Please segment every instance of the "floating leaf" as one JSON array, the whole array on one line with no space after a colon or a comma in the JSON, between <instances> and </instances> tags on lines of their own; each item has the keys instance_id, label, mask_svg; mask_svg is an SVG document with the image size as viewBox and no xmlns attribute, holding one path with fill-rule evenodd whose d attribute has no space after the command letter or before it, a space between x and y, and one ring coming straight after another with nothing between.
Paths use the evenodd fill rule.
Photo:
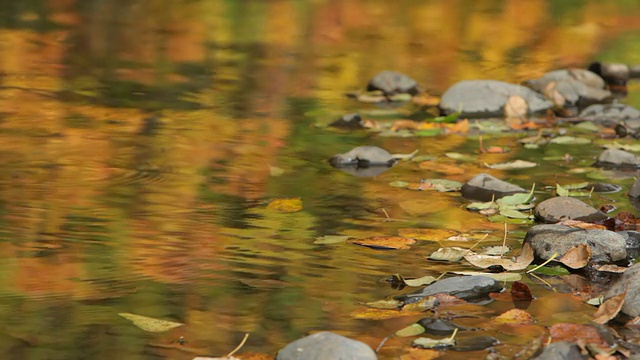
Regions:
<instances>
[{"instance_id":1,"label":"floating leaf","mask_svg":"<svg viewBox=\"0 0 640 360\"><path fill-rule=\"evenodd\" d=\"M273 166L269 165L270 175L274 177L276 177L280 176L284 174L284 170L278 167Z\"/></svg>"},{"instance_id":2,"label":"floating leaf","mask_svg":"<svg viewBox=\"0 0 640 360\"><path fill-rule=\"evenodd\" d=\"M553 342L566 341L573 343L580 341L587 343L595 343L603 347L609 347L608 343L603 339L596 327L590 325L582 324L558 323L551 326L549 330Z\"/></svg>"},{"instance_id":3,"label":"floating leaf","mask_svg":"<svg viewBox=\"0 0 640 360\"><path fill-rule=\"evenodd\" d=\"M445 153L445 156L455 160L473 162L471 161L476 161L476 157L474 156L453 152L447 152L449 153Z\"/></svg>"},{"instance_id":4,"label":"floating leaf","mask_svg":"<svg viewBox=\"0 0 640 360\"><path fill-rule=\"evenodd\" d=\"M558 261L569 267L573 269L577 269L585 267L589 262L592 255L592 251L590 245L584 244L579 244L570 248Z\"/></svg>"},{"instance_id":5,"label":"floating leaf","mask_svg":"<svg viewBox=\"0 0 640 360\"><path fill-rule=\"evenodd\" d=\"M414 323L396 332L395 335L401 337L407 337L419 335L425 332L425 328L419 324L415 323Z\"/></svg>"},{"instance_id":6,"label":"floating leaf","mask_svg":"<svg viewBox=\"0 0 640 360\"><path fill-rule=\"evenodd\" d=\"M402 276L398 274L395 274L385 280L394 284L403 284L401 285L416 287L425 285L429 285L437 280L434 276L424 276L420 278L407 279Z\"/></svg>"},{"instance_id":7,"label":"floating leaf","mask_svg":"<svg viewBox=\"0 0 640 360\"><path fill-rule=\"evenodd\" d=\"M436 122L436 123L440 122L449 123L455 123L461 114L460 112L455 112L445 116L439 116L432 119L427 119L427 121Z\"/></svg>"},{"instance_id":8,"label":"floating leaf","mask_svg":"<svg viewBox=\"0 0 640 360\"><path fill-rule=\"evenodd\" d=\"M421 181L421 190L433 189L440 192L448 192L457 191L461 189L462 183L453 180L443 179L425 179Z\"/></svg>"},{"instance_id":9,"label":"floating leaf","mask_svg":"<svg viewBox=\"0 0 640 360\"><path fill-rule=\"evenodd\" d=\"M393 181L388 184L393 187L403 188L407 188L409 184L408 182L402 181Z\"/></svg>"},{"instance_id":10,"label":"floating leaf","mask_svg":"<svg viewBox=\"0 0 640 360\"><path fill-rule=\"evenodd\" d=\"M499 265L508 271L516 271L525 269L534 259L534 254L531 246L527 243L525 243L519 256L514 260L494 256L474 254L468 254L463 258L476 267L484 268L488 268L492 266Z\"/></svg>"},{"instance_id":11,"label":"floating leaf","mask_svg":"<svg viewBox=\"0 0 640 360\"><path fill-rule=\"evenodd\" d=\"M281 199L277 199L272 201L268 204L267 209L273 210L281 212L285 212L287 213L300 211L303 207L301 198L297 197L295 198Z\"/></svg>"},{"instance_id":12,"label":"floating leaf","mask_svg":"<svg viewBox=\"0 0 640 360\"><path fill-rule=\"evenodd\" d=\"M489 209L498 209L498 206L496 202L490 201L492 202L478 202L469 204L466 208L471 211L477 211Z\"/></svg>"},{"instance_id":13,"label":"floating leaf","mask_svg":"<svg viewBox=\"0 0 640 360\"><path fill-rule=\"evenodd\" d=\"M423 298L416 302L404 305L402 311L416 312L414 311L422 312L435 309L441 302L434 296L428 296Z\"/></svg>"},{"instance_id":14,"label":"floating leaf","mask_svg":"<svg viewBox=\"0 0 640 360\"><path fill-rule=\"evenodd\" d=\"M533 272L538 273L544 275L569 275L570 273L565 267L559 266L541 266ZM528 267L527 268L527 272L531 271L533 269L537 267L535 266L530 266Z\"/></svg>"},{"instance_id":15,"label":"floating leaf","mask_svg":"<svg viewBox=\"0 0 640 360\"><path fill-rule=\"evenodd\" d=\"M505 281L507 282L518 281L522 279L522 275L520 273L510 272L492 273L488 272L472 271L451 271L451 273L456 274L469 276L480 275L484 276L489 277L497 281Z\"/></svg>"},{"instance_id":16,"label":"floating leaf","mask_svg":"<svg viewBox=\"0 0 640 360\"><path fill-rule=\"evenodd\" d=\"M180 326L185 324L175 322L157 319L150 317L128 313L119 313L118 315L132 321L134 325L145 331L150 332L164 332Z\"/></svg>"},{"instance_id":17,"label":"floating leaf","mask_svg":"<svg viewBox=\"0 0 640 360\"><path fill-rule=\"evenodd\" d=\"M414 347L427 348L445 348L455 346L456 342L455 337L458 331L457 327L451 336L451 337L443 339L434 339L422 337L414 340L412 344Z\"/></svg>"},{"instance_id":18,"label":"floating leaf","mask_svg":"<svg viewBox=\"0 0 640 360\"><path fill-rule=\"evenodd\" d=\"M516 219L530 219L532 215L524 213L520 211L513 209L501 209L499 214L509 218Z\"/></svg>"},{"instance_id":19,"label":"floating leaf","mask_svg":"<svg viewBox=\"0 0 640 360\"><path fill-rule=\"evenodd\" d=\"M519 169L530 168L537 166L537 163L521 160L510 161L512 162L490 164L484 163L485 166L492 169L505 170Z\"/></svg>"},{"instance_id":20,"label":"floating leaf","mask_svg":"<svg viewBox=\"0 0 640 360\"><path fill-rule=\"evenodd\" d=\"M587 144L591 143L591 140L586 138L581 138L569 136L560 136L551 140L550 143L566 145L578 145Z\"/></svg>"},{"instance_id":21,"label":"floating leaf","mask_svg":"<svg viewBox=\"0 0 640 360\"><path fill-rule=\"evenodd\" d=\"M493 319L494 322L515 325L529 325L534 324L535 321L532 315L525 311L520 309L512 309L500 315Z\"/></svg>"},{"instance_id":22,"label":"floating leaf","mask_svg":"<svg viewBox=\"0 0 640 360\"><path fill-rule=\"evenodd\" d=\"M349 236L333 235L324 235L326 236L319 237L312 243L315 244L331 244L344 242L349 239Z\"/></svg>"},{"instance_id":23,"label":"floating leaf","mask_svg":"<svg viewBox=\"0 0 640 360\"><path fill-rule=\"evenodd\" d=\"M485 255L499 255L497 256L503 255L507 253L511 250L508 246L497 245L495 246L490 246L485 248L482 253Z\"/></svg>"},{"instance_id":24,"label":"floating leaf","mask_svg":"<svg viewBox=\"0 0 640 360\"><path fill-rule=\"evenodd\" d=\"M407 154L393 154L392 157L396 159L401 160L407 161L412 159L413 158L418 154L419 150L416 150L411 153Z\"/></svg>"},{"instance_id":25,"label":"floating leaf","mask_svg":"<svg viewBox=\"0 0 640 360\"><path fill-rule=\"evenodd\" d=\"M619 149L627 151L640 152L640 144L635 143L633 144L621 144L617 142L613 142L612 144L605 144L604 147L608 149Z\"/></svg>"},{"instance_id":26,"label":"floating leaf","mask_svg":"<svg viewBox=\"0 0 640 360\"><path fill-rule=\"evenodd\" d=\"M371 308L380 309L397 309L401 308L403 304L401 301L393 299L390 299L386 300L381 300L370 302L365 303L365 305Z\"/></svg>"},{"instance_id":27,"label":"floating leaf","mask_svg":"<svg viewBox=\"0 0 640 360\"><path fill-rule=\"evenodd\" d=\"M524 282L517 281L512 284L511 292L511 296L513 301L532 301L533 297L529 288Z\"/></svg>"},{"instance_id":28,"label":"floating leaf","mask_svg":"<svg viewBox=\"0 0 640 360\"><path fill-rule=\"evenodd\" d=\"M458 247L443 247L432 253L429 257L430 260L444 261L455 262L459 261L469 253L469 250Z\"/></svg>"},{"instance_id":29,"label":"floating leaf","mask_svg":"<svg viewBox=\"0 0 640 360\"><path fill-rule=\"evenodd\" d=\"M615 317L620 311L624 303L627 290L622 293L608 299L603 302L600 306L597 311L594 315L593 321L599 324L604 324Z\"/></svg>"},{"instance_id":30,"label":"floating leaf","mask_svg":"<svg viewBox=\"0 0 640 360\"><path fill-rule=\"evenodd\" d=\"M356 319L379 320L390 319L408 316L415 316L421 313L417 312L407 311L391 310L387 309L365 308L367 309L358 310L351 313L350 316Z\"/></svg>"},{"instance_id":31,"label":"floating leaf","mask_svg":"<svg viewBox=\"0 0 640 360\"><path fill-rule=\"evenodd\" d=\"M535 189L535 184L533 184L530 193L519 193L505 196L497 200L496 203L501 207L505 206L514 205L526 204L530 203L533 198Z\"/></svg>"},{"instance_id":32,"label":"floating leaf","mask_svg":"<svg viewBox=\"0 0 640 360\"><path fill-rule=\"evenodd\" d=\"M433 128L435 129L419 130L415 132L415 136L426 137L430 137L437 136L443 133L443 129L439 128Z\"/></svg>"},{"instance_id":33,"label":"floating leaf","mask_svg":"<svg viewBox=\"0 0 640 360\"><path fill-rule=\"evenodd\" d=\"M357 240L353 241L354 244L371 248L381 250L409 249L409 245L415 244L416 240L411 238L399 237L387 236L389 237L382 236L377 237L373 237L365 239Z\"/></svg>"},{"instance_id":34,"label":"floating leaf","mask_svg":"<svg viewBox=\"0 0 640 360\"><path fill-rule=\"evenodd\" d=\"M417 240L440 241L445 240L452 236L458 235L460 233L456 231L448 229L421 228L402 228L398 230L398 235L405 237L413 238Z\"/></svg>"}]
</instances>

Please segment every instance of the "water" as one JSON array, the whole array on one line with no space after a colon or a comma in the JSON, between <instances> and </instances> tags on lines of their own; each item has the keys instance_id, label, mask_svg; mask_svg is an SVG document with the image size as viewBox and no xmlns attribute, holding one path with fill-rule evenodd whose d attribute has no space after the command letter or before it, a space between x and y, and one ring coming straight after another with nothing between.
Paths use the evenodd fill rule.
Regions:
<instances>
[{"instance_id":1,"label":"water","mask_svg":"<svg viewBox=\"0 0 640 360\"><path fill-rule=\"evenodd\" d=\"M381 340L417 318L401 318L382 321L353 319L362 303L398 293L379 280L395 273L416 277L468 266L432 264L424 258L439 245L423 241L408 251L378 251L349 244L313 245L318 236L339 234L360 238L376 235L394 235L404 227L442 227L464 232L490 232L493 243L502 241L502 224L489 224L484 216L466 213L457 194L401 191L387 183L440 176L463 181L472 173L485 171L475 163L463 174L449 176L404 163L373 179L357 178L330 168L324 159L362 144L379 145L395 153L441 154L447 151L472 153L478 141L455 135L434 138L382 138L371 134L334 132L321 126L348 112L377 110L346 98L343 93L363 88L369 78L380 70L393 69L409 74L436 95L460 79L487 78L517 82L555 68L586 65L594 59L638 64L636 2L482 2L238 1L82 1L50 0L0 3L0 275L0 352L4 359L190 359L198 355L225 355L250 332L244 351L271 353L312 330L334 330L376 346ZM580 179L563 175L568 165L558 162L537 170L493 173L527 187L531 182L553 184L554 174L567 181ZM558 146L535 151L522 149L513 138L488 137L492 145L509 146L517 152L480 158L491 163L516 158L530 159L570 151ZM147 333L117 314L127 312L186 324L166 333ZM265 209L270 200L291 197L303 199L303 211L285 215ZM571 150L586 165L600 150L585 145ZM391 341L381 357L402 353L408 342ZM412 212L401 206L414 199L430 204ZM640 105L637 85L631 85L628 103ZM551 299L556 295L535 286L536 295ZM511 235L507 242L517 248L521 235ZM612 181L626 186L633 182L629 177ZM544 310L533 310L534 315L544 320ZM510 306L493 304L498 313Z\"/></svg>"}]
</instances>

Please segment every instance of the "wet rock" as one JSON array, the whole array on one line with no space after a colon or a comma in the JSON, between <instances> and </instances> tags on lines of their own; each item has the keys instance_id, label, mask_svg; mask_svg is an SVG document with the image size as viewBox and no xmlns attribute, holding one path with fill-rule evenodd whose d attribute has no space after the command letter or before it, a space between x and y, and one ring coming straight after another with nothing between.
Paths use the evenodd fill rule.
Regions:
<instances>
[{"instance_id":1,"label":"wet rock","mask_svg":"<svg viewBox=\"0 0 640 360\"><path fill-rule=\"evenodd\" d=\"M618 103L614 103L612 104L594 104L589 106L580 112L579 117L589 121L617 123L628 120L635 120L640 119L640 111L632 106Z\"/></svg>"},{"instance_id":2,"label":"wet rock","mask_svg":"<svg viewBox=\"0 0 640 360\"><path fill-rule=\"evenodd\" d=\"M624 303L620 312L632 317L640 316L640 263L639 263L632 266L624 272L622 276L618 280L614 282L610 289L605 294L605 299L607 299L625 292L627 292L624 299Z\"/></svg>"},{"instance_id":3,"label":"wet rock","mask_svg":"<svg viewBox=\"0 0 640 360\"><path fill-rule=\"evenodd\" d=\"M275 360L324 360L329 359L352 360L373 360L377 359L375 352L367 345L361 342L330 332L319 332L297 340L289 344L279 351Z\"/></svg>"},{"instance_id":4,"label":"wet rock","mask_svg":"<svg viewBox=\"0 0 640 360\"><path fill-rule=\"evenodd\" d=\"M584 360L589 358L589 355L581 355L581 350L577 344L564 341L552 343L546 346L541 354L534 358L534 360Z\"/></svg>"},{"instance_id":5,"label":"wet rock","mask_svg":"<svg viewBox=\"0 0 640 360\"><path fill-rule=\"evenodd\" d=\"M636 79L640 78L640 64L638 65L634 65L630 67L630 74L629 74L631 79Z\"/></svg>"},{"instance_id":6,"label":"wet rock","mask_svg":"<svg viewBox=\"0 0 640 360\"><path fill-rule=\"evenodd\" d=\"M457 83L450 87L443 95L439 106L441 111L446 114L452 113L460 110L462 117L478 118L489 117L503 117L505 104L510 96L515 95L521 96L525 100L528 105L528 114L542 113L553 106L552 102L546 99L542 96L529 88L504 82L492 80L465 80Z\"/></svg>"},{"instance_id":7,"label":"wet rock","mask_svg":"<svg viewBox=\"0 0 640 360\"><path fill-rule=\"evenodd\" d=\"M459 277L453 277L440 280L416 292L409 294L397 296L396 299L408 303L416 302L425 297L441 293L452 295L465 300L473 300L486 299L491 292L501 292L503 288L500 282L485 276L461 276Z\"/></svg>"},{"instance_id":8,"label":"wet rock","mask_svg":"<svg viewBox=\"0 0 640 360\"><path fill-rule=\"evenodd\" d=\"M626 86L627 83L630 77L630 70L628 65L619 63L609 63L593 62L588 68L588 70L593 72L603 78L606 83L611 86Z\"/></svg>"},{"instance_id":9,"label":"wet rock","mask_svg":"<svg viewBox=\"0 0 640 360\"><path fill-rule=\"evenodd\" d=\"M351 114L344 115L337 120L329 124L328 126L333 127L348 129L365 129L364 124L361 116L357 113L353 113Z\"/></svg>"},{"instance_id":10,"label":"wet rock","mask_svg":"<svg viewBox=\"0 0 640 360\"><path fill-rule=\"evenodd\" d=\"M381 90L386 96L402 93L407 93L415 96L419 91L417 82L407 75L394 71L382 71L373 77L369 82L367 87L367 91Z\"/></svg>"},{"instance_id":11,"label":"wet rock","mask_svg":"<svg viewBox=\"0 0 640 360\"><path fill-rule=\"evenodd\" d=\"M617 149L607 149L601 153L598 159L594 165L598 167L603 167L607 168L612 167L618 167L635 168L640 167L640 160L633 154L623 150Z\"/></svg>"},{"instance_id":12,"label":"wet rock","mask_svg":"<svg viewBox=\"0 0 640 360\"><path fill-rule=\"evenodd\" d=\"M614 193L618 192L622 190L622 187L618 185L607 183L589 183L585 188L585 190L592 191L597 193L601 193L605 194Z\"/></svg>"},{"instance_id":13,"label":"wet rock","mask_svg":"<svg viewBox=\"0 0 640 360\"><path fill-rule=\"evenodd\" d=\"M390 153L383 149L375 146L361 146L355 148L344 154L337 154L329 159L330 164L335 167L347 167L354 166L363 168L377 166L392 166L396 161Z\"/></svg>"},{"instance_id":14,"label":"wet rock","mask_svg":"<svg viewBox=\"0 0 640 360\"><path fill-rule=\"evenodd\" d=\"M549 260L556 252L560 258L572 247L581 244L585 244L589 246L592 252L591 263L595 263L599 264L616 262L627 258L626 245L626 241L624 237L616 232L605 230L572 228L568 226L555 224L546 224L542 225L536 225L529 229L524 239L524 243L529 243L534 251L536 258L540 260Z\"/></svg>"},{"instance_id":15,"label":"wet rock","mask_svg":"<svg viewBox=\"0 0 640 360\"><path fill-rule=\"evenodd\" d=\"M493 198L498 199L505 196L520 193L525 193L528 191L516 185L511 184L485 173L482 173L475 176L462 186L461 193L464 198L469 200L484 201L491 201Z\"/></svg>"},{"instance_id":16,"label":"wet rock","mask_svg":"<svg viewBox=\"0 0 640 360\"><path fill-rule=\"evenodd\" d=\"M553 197L541 202L535 207L534 212L537 218L547 223L554 223L565 220L579 220L587 222L595 222L604 220L608 218L607 215L595 208L573 197Z\"/></svg>"},{"instance_id":17,"label":"wet rock","mask_svg":"<svg viewBox=\"0 0 640 360\"><path fill-rule=\"evenodd\" d=\"M444 336L452 334L456 328L460 330L469 330L468 328L457 325L450 321L436 318L424 318L416 322L424 328L426 333L433 335Z\"/></svg>"},{"instance_id":18,"label":"wet rock","mask_svg":"<svg viewBox=\"0 0 640 360\"><path fill-rule=\"evenodd\" d=\"M617 232L625 239L627 255L629 259L636 259L640 254L640 232L636 231L629 230L625 231L621 231Z\"/></svg>"},{"instance_id":19,"label":"wet rock","mask_svg":"<svg viewBox=\"0 0 640 360\"><path fill-rule=\"evenodd\" d=\"M628 191L628 196L636 199L640 198L640 179L637 179L630 188L629 193Z\"/></svg>"}]
</instances>

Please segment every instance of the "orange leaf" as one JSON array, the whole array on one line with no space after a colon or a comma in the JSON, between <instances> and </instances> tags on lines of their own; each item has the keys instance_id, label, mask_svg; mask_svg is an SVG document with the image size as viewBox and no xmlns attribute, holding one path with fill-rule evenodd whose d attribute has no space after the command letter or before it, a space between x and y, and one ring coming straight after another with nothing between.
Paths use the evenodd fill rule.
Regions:
<instances>
[{"instance_id":1,"label":"orange leaf","mask_svg":"<svg viewBox=\"0 0 640 360\"><path fill-rule=\"evenodd\" d=\"M281 199L277 199L272 201L268 204L267 209L274 210L281 212L296 212L302 210L303 207L301 198L297 197L298 198Z\"/></svg>"},{"instance_id":2,"label":"orange leaf","mask_svg":"<svg viewBox=\"0 0 640 360\"><path fill-rule=\"evenodd\" d=\"M532 315L527 312L523 310L517 309L512 309L500 315L494 319L496 322L512 324L513 325L529 325L534 323L534 319Z\"/></svg>"},{"instance_id":3,"label":"orange leaf","mask_svg":"<svg viewBox=\"0 0 640 360\"><path fill-rule=\"evenodd\" d=\"M409 245L415 244L417 240L410 238L403 237L383 236L373 237L365 239L357 240L353 241L353 244L369 247L375 249L385 250L402 249L410 249Z\"/></svg>"},{"instance_id":4,"label":"orange leaf","mask_svg":"<svg viewBox=\"0 0 640 360\"><path fill-rule=\"evenodd\" d=\"M559 323L550 327L550 335L553 340L553 342L566 341L574 343L580 340L584 341L586 343L595 343L600 346L609 348L609 346L605 340L601 336L594 326L581 324Z\"/></svg>"},{"instance_id":5,"label":"orange leaf","mask_svg":"<svg viewBox=\"0 0 640 360\"><path fill-rule=\"evenodd\" d=\"M585 267L589 262L592 255L592 251L589 245L585 244L579 244L570 248L558 261L569 267L573 269L577 269Z\"/></svg>"},{"instance_id":6,"label":"orange leaf","mask_svg":"<svg viewBox=\"0 0 640 360\"><path fill-rule=\"evenodd\" d=\"M426 94L419 94L421 95L413 96L411 101L415 104L423 106L437 106L441 100L437 97Z\"/></svg>"},{"instance_id":7,"label":"orange leaf","mask_svg":"<svg viewBox=\"0 0 640 360\"><path fill-rule=\"evenodd\" d=\"M400 360L431 360L436 359L444 355L446 353L443 351L439 351L431 349L411 348L407 352L400 356Z\"/></svg>"},{"instance_id":8,"label":"orange leaf","mask_svg":"<svg viewBox=\"0 0 640 360\"><path fill-rule=\"evenodd\" d=\"M466 134L469 132L469 123L468 119L464 119L464 120L458 122L447 129L446 132L447 134L451 133Z\"/></svg>"},{"instance_id":9,"label":"orange leaf","mask_svg":"<svg viewBox=\"0 0 640 360\"><path fill-rule=\"evenodd\" d=\"M420 169L433 171L449 175L455 175L464 174L466 171L461 168L450 164L440 163L433 161L424 161L419 164Z\"/></svg>"},{"instance_id":10,"label":"orange leaf","mask_svg":"<svg viewBox=\"0 0 640 360\"><path fill-rule=\"evenodd\" d=\"M590 229L597 229L606 230L606 226L581 221L577 220L566 220L558 223L559 225L563 225L568 226L572 228L578 228L587 230Z\"/></svg>"},{"instance_id":11,"label":"orange leaf","mask_svg":"<svg viewBox=\"0 0 640 360\"><path fill-rule=\"evenodd\" d=\"M624 301L627 291L615 296L611 297L601 304L597 311L594 315L593 321L599 324L604 324L615 317L620 311L624 303Z\"/></svg>"},{"instance_id":12,"label":"orange leaf","mask_svg":"<svg viewBox=\"0 0 640 360\"><path fill-rule=\"evenodd\" d=\"M403 129L409 129L414 130L419 128L420 124L418 122L410 120L396 120L392 125L390 129L390 130L395 131L397 131Z\"/></svg>"}]
</instances>

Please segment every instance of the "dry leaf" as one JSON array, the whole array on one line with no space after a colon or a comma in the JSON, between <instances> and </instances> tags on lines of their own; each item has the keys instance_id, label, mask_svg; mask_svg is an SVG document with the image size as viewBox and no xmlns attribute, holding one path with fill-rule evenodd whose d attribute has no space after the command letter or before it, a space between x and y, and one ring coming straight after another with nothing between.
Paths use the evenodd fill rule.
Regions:
<instances>
[{"instance_id":1,"label":"dry leaf","mask_svg":"<svg viewBox=\"0 0 640 360\"><path fill-rule=\"evenodd\" d=\"M597 311L594 315L593 321L599 324L604 324L615 317L620 311L624 303L624 301L627 291L607 299L604 303L601 304Z\"/></svg>"},{"instance_id":2,"label":"dry leaf","mask_svg":"<svg viewBox=\"0 0 640 360\"><path fill-rule=\"evenodd\" d=\"M412 97L412 102L417 105L424 106L436 106L440 103L440 99L437 97L426 94L421 94Z\"/></svg>"},{"instance_id":3,"label":"dry leaf","mask_svg":"<svg viewBox=\"0 0 640 360\"><path fill-rule=\"evenodd\" d=\"M457 231L448 229L419 228L402 228L397 231L400 236L413 238L419 240L440 241L445 240L452 236L460 234Z\"/></svg>"},{"instance_id":4,"label":"dry leaf","mask_svg":"<svg viewBox=\"0 0 640 360\"><path fill-rule=\"evenodd\" d=\"M529 325L535 323L533 316L527 312L523 310L519 309L512 309L494 318L494 321L500 323L505 323L515 325Z\"/></svg>"},{"instance_id":5,"label":"dry leaf","mask_svg":"<svg viewBox=\"0 0 640 360\"><path fill-rule=\"evenodd\" d=\"M357 240L353 241L353 244L369 247L375 249L385 250L406 249L410 249L409 245L415 244L417 240L410 238L389 236L387 237L383 236L378 237L373 237L365 239Z\"/></svg>"},{"instance_id":6,"label":"dry leaf","mask_svg":"<svg viewBox=\"0 0 640 360\"><path fill-rule=\"evenodd\" d=\"M477 267L483 268L487 268L494 265L499 265L508 271L516 271L525 269L534 259L534 254L531 246L527 243L525 243L521 253L515 260L494 256L473 254L469 254L464 257L468 262Z\"/></svg>"},{"instance_id":7,"label":"dry leaf","mask_svg":"<svg viewBox=\"0 0 640 360\"><path fill-rule=\"evenodd\" d=\"M515 301L532 301L533 297L529 288L524 282L517 281L512 284L511 292L512 300Z\"/></svg>"},{"instance_id":8,"label":"dry leaf","mask_svg":"<svg viewBox=\"0 0 640 360\"><path fill-rule=\"evenodd\" d=\"M463 119L465 120L460 121L455 124L454 124L447 128L445 133L448 134L454 133L461 134L466 134L469 132L469 128L470 128L468 119Z\"/></svg>"},{"instance_id":9,"label":"dry leaf","mask_svg":"<svg viewBox=\"0 0 640 360\"><path fill-rule=\"evenodd\" d=\"M144 316L128 313L119 313L118 315L123 317L133 322L133 324L143 330L150 332L163 332L183 325L185 324L170 321L162 320Z\"/></svg>"},{"instance_id":10,"label":"dry leaf","mask_svg":"<svg viewBox=\"0 0 640 360\"><path fill-rule=\"evenodd\" d=\"M277 199L272 201L268 204L267 209L273 210L281 212L285 212L287 213L300 211L303 207L301 198L297 197L295 198L281 199Z\"/></svg>"},{"instance_id":11,"label":"dry leaf","mask_svg":"<svg viewBox=\"0 0 640 360\"><path fill-rule=\"evenodd\" d=\"M623 273L630 268L626 267L622 267L617 265L611 264L605 264L607 265L603 265L596 269L599 271L617 273Z\"/></svg>"},{"instance_id":12,"label":"dry leaf","mask_svg":"<svg viewBox=\"0 0 640 360\"><path fill-rule=\"evenodd\" d=\"M603 347L609 347L608 343L604 340L598 331L594 326L582 324L559 323L551 326L550 331L550 335L553 341L553 342L566 341L574 343L579 341L583 341L586 343L595 343Z\"/></svg>"},{"instance_id":13,"label":"dry leaf","mask_svg":"<svg viewBox=\"0 0 640 360\"><path fill-rule=\"evenodd\" d=\"M585 267L589 262L591 258L592 251L589 245L585 244L579 244L570 248L558 261L569 267L573 269L577 269Z\"/></svg>"},{"instance_id":14,"label":"dry leaf","mask_svg":"<svg viewBox=\"0 0 640 360\"><path fill-rule=\"evenodd\" d=\"M504 113L506 118L522 118L526 116L528 111L528 105L526 101L522 96L516 95L512 95L508 98L504 108Z\"/></svg>"},{"instance_id":15,"label":"dry leaf","mask_svg":"<svg viewBox=\"0 0 640 360\"><path fill-rule=\"evenodd\" d=\"M414 130L419 128L420 124L418 122L410 120L395 120L390 128L390 130L395 131L406 129Z\"/></svg>"},{"instance_id":16,"label":"dry leaf","mask_svg":"<svg viewBox=\"0 0 640 360\"><path fill-rule=\"evenodd\" d=\"M563 225L568 226L572 228L578 228L587 230L592 229L597 229L606 230L606 226L602 225L599 225L592 223L585 222L577 220L566 220L558 223L556 224L561 225Z\"/></svg>"},{"instance_id":17,"label":"dry leaf","mask_svg":"<svg viewBox=\"0 0 640 360\"><path fill-rule=\"evenodd\" d=\"M407 352L400 356L400 360L431 360L436 359L443 356L444 352L431 349L411 348Z\"/></svg>"}]
</instances>

